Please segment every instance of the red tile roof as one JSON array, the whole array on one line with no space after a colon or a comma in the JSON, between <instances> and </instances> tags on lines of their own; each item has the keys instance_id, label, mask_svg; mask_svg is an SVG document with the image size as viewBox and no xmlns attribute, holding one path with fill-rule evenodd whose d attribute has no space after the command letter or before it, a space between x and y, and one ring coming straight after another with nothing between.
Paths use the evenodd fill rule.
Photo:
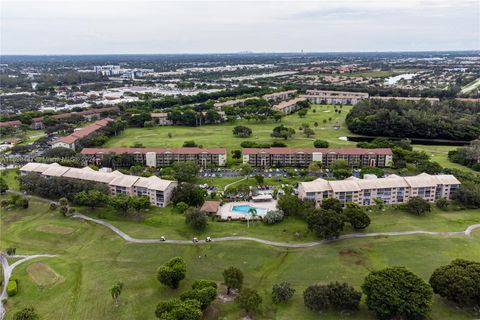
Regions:
<instances>
[{"instance_id":1,"label":"red tile roof","mask_svg":"<svg viewBox=\"0 0 480 320\"><path fill-rule=\"evenodd\" d=\"M242 150L242 154L248 154L246 155L263 153L272 154L290 154L307 153L311 153L318 152L324 154L332 153L348 155L374 154L385 155L392 155L392 150L389 148L365 149L363 148L282 148L245 148Z\"/></svg>"},{"instance_id":2,"label":"red tile roof","mask_svg":"<svg viewBox=\"0 0 480 320\"><path fill-rule=\"evenodd\" d=\"M191 147L169 148L141 148L119 147L114 148L86 148L82 149L81 153L85 155L106 154L112 153L119 154L127 153L129 154L133 154L137 153L144 154L148 152L153 152L161 154L169 153L176 154L199 154L203 153L214 154L226 154L226 149L222 148L205 148Z\"/></svg>"},{"instance_id":3,"label":"red tile roof","mask_svg":"<svg viewBox=\"0 0 480 320\"><path fill-rule=\"evenodd\" d=\"M20 126L21 124L21 122L17 120L12 120L14 121L10 121L0 122L0 127L16 126Z\"/></svg>"},{"instance_id":4,"label":"red tile roof","mask_svg":"<svg viewBox=\"0 0 480 320\"><path fill-rule=\"evenodd\" d=\"M103 112L112 111L119 111L119 110L118 106L111 106L113 107L109 107L98 109L90 109L78 112L72 112L54 115L51 116L52 118L59 119L67 118L74 115L79 115L83 116L88 115L99 114ZM31 120L34 122L42 122L44 117L38 117Z\"/></svg>"},{"instance_id":5,"label":"red tile roof","mask_svg":"<svg viewBox=\"0 0 480 320\"><path fill-rule=\"evenodd\" d=\"M61 137L56 141L67 143L69 144L73 143L78 140L87 136L108 124L108 122L113 121L113 120L109 118L105 118L96 122L95 123L82 128L75 131L71 134L67 136Z\"/></svg>"}]
</instances>

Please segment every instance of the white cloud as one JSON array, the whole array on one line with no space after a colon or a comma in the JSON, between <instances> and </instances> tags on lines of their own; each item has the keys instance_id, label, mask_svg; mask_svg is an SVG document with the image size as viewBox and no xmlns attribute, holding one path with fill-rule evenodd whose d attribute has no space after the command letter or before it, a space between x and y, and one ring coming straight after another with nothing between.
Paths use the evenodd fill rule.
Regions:
<instances>
[{"instance_id":1,"label":"white cloud","mask_svg":"<svg viewBox=\"0 0 480 320\"><path fill-rule=\"evenodd\" d=\"M436 0L369 1L361 0L331 1L244 1L223 0L219 1L116 1L112 0L96 1L86 0L40 1L8 0L2 2L1 54L34 54L57 53L79 54L86 53L163 53L188 52L289 51L366 51L479 49L479 5L477 1L463 0L458 1Z\"/></svg>"}]
</instances>

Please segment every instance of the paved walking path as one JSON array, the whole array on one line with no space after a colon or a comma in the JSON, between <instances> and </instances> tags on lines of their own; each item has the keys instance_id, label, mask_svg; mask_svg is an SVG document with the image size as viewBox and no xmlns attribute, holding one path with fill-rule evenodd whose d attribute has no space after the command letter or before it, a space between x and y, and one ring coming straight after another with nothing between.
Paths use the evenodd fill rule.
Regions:
<instances>
[{"instance_id":1,"label":"paved walking path","mask_svg":"<svg viewBox=\"0 0 480 320\"><path fill-rule=\"evenodd\" d=\"M480 227L480 224L470 225L465 231L426 231L420 230L397 232L356 233L342 235L335 239L329 240L321 240L312 242L292 244L293 243L276 242L252 237L232 236L228 237L212 238L212 242L231 241L252 241L273 246L291 248L305 248L340 240L345 239L360 238L382 236L390 236L413 235L419 234L434 235L459 235L470 236L472 231ZM132 237L111 224L105 221L89 217L79 213L75 213L72 217L89 221L102 225L110 229L128 242L137 243L142 243L146 244L151 243L187 244L192 244L192 241L188 240L167 240L163 241L160 239L140 239ZM199 240L198 243L206 243L206 240Z\"/></svg>"},{"instance_id":2,"label":"paved walking path","mask_svg":"<svg viewBox=\"0 0 480 320\"><path fill-rule=\"evenodd\" d=\"M3 286L2 291L0 297L0 320L4 319L5 311L3 303L8 297L6 289L13 270L20 264L33 259L45 257L55 257L55 255L44 254L25 256L27 255L20 255L8 256L4 253L0 251L0 261L2 266L3 272ZM10 265L8 264L7 258L21 258Z\"/></svg>"}]
</instances>

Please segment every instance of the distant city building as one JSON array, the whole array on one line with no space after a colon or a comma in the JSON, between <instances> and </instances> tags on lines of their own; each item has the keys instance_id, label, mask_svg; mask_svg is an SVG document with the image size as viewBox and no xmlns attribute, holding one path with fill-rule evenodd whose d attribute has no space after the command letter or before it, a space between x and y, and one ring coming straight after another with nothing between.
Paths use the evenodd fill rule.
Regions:
<instances>
[{"instance_id":1,"label":"distant city building","mask_svg":"<svg viewBox=\"0 0 480 320\"><path fill-rule=\"evenodd\" d=\"M347 161L348 165L356 168L364 166L381 167L387 167L391 166L393 156L391 148L366 149L360 148L340 148L336 149L330 148L244 148L242 151L243 163L247 163L253 166L261 167L278 166L306 167L314 161L320 162L327 167L337 160L343 160Z\"/></svg>"},{"instance_id":2,"label":"distant city building","mask_svg":"<svg viewBox=\"0 0 480 320\"><path fill-rule=\"evenodd\" d=\"M429 202L434 202L441 198L450 200L455 190L457 190L461 183L452 175L431 175L423 173L416 176L402 177L395 175L390 175L385 178L378 178L372 174L367 178L362 179L351 177L344 180L337 180L333 181L320 178L310 182L300 182L298 190L300 199L315 201L316 205L320 206L324 199L334 198L339 200L344 206L348 202L352 202L362 206L375 205L375 199L380 199L386 204L399 204L408 202L410 198L417 196Z\"/></svg>"},{"instance_id":3,"label":"distant city building","mask_svg":"<svg viewBox=\"0 0 480 320\"><path fill-rule=\"evenodd\" d=\"M100 74L104 76L116 76L120 75L122 71L119 65L105 65L103 66L96 66L94 67L94 71L98 74Z\"/></svg>"},{"instance_id":4,"label":"distant city building","mask_svg":"<svg viewBox=\"0 0 480 320\"><path fill-rule=\"evenodd\" d=\"M133 196L146 196L150 199L150 203L155 206L164 207L168 205L174 188L177 186L177 182L168 180L161 179L155 176L147 177L141 177L124 174L118 171L108 172L100 171L96 171L88 167L80 168L74 168L62 166L56 163L49 164L29 162L19 170L22 175L33 173L38 174L46 178L51 177L61 177L81 180L92 181L103 184L108 185L111 195L123 194Z\"/></svg>"},{"instance_id":5,"label":"distant city building","mask_svg":"<svg viewBox=\"0 0 480 320\"><path fill-rule=\"evenodd\" d=\"M114 121L110 118L106 118L95 122L94 124L75 130L72 134L58 138L52 145L53 148L58 147L68 148L74 150L78 147L78 143L81 139L86 137L96 131L106 126L109 122Z\"/></svg>"},{"instance_id":6,"label":"distant city building","mask_svg":"<svg viewBox=\"0 0 480 320\"><path fill-rule=\"evenodd\" d=\"M298 97L287 101L283 101L278 104L274 105L272 108L277 111L287 114L289 114L301 108L298 103L307 100L305 97Z\"/></svg>"},{"instance_id":7,"label":"distant city building","mask_svg":"<svg viewBox=\"0 0 480 320\"><path fill-rule=\"evenodd\" d=\"M208 148L204 149L195 147L171 148L119 148L86 148L82 149L81 154L87 156L89 162L100 164L104 156L108 154L132 154L134 157L134 161L150 167L162 167L171 165L174 162L179 162L191 161L203 167L207 167L208 165L223 166L226 164L227 156L225 148Z\"/></svg>"},{"instance_id":8,"label":"distant city building","mask_svg":"<svg viewBox=\"0 0 480 320\"><path fill-rule=\"evenodd\" d=\"M369 94L362 92L351 92L337 91L315 90L307 90L305 95L300 96L306 98L309 102L317 104L340 104L344 105L349 104L355 104L365 99L369 99Z\"/></svg>"}]
</instances>

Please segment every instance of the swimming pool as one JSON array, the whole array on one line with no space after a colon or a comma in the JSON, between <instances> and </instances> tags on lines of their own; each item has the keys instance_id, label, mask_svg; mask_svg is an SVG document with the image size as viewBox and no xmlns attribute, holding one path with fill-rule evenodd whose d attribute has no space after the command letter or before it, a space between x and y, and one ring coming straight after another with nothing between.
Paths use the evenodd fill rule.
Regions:
<instances>
[{"instance_id":1,"label":"swimming pool","mask_svg":"<svg viewBox=\"0 0 480 320\"><path fill-rule=\"evenodd\" d=\"M232 212L244 213L245 214L250 214L249 212L252 208L256 210L257 215L262 216L264 216L265 215L267 210L266 209L254 207L250 205L233 205L231 209Z\"/></svg>"}]
</instances>

